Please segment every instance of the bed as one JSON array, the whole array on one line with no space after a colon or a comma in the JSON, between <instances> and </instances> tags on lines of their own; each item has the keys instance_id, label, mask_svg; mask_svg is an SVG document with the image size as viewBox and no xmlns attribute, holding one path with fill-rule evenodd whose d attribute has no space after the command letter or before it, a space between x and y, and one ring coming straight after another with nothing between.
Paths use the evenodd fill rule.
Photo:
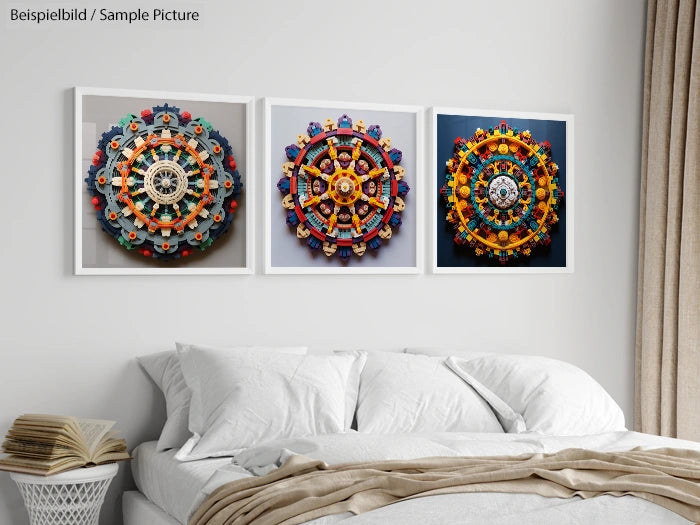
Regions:
<instances>
[{"instance_id":1,"label":"bed","mask_svg":"<svg viewBox=\"0 0 700 525\"><path fill-rule=\"evenodd\" d=\"M596 451L616 459L618 454L663 450L692 451L688 463L700 465L700 443L627 431L620 408L593 379L575 366L546 358L475 353L448 356L435 352L340 352L324 356L305 355L305 348L231 348L179 345L177 351L143 357L140 362L165 395L168 418L159 440L140 444L133 452L132 470L138 491L126 492L123 497L124 525L186 525L224 489L277 476L295 457L329 466L382 463L388 460L422 461L426 458L547 457L573 450ZM675 512L663 504L615 490L592 497L585 493L562 498L515 491L470 490L410 497L361 512L330 512L306 521L302 512L288 523L360 525L386 523L457 524L637 523L670 525L696 523L695 512L700 512L700 479L690 479L684 512ZM276 523L274 517L264 515L245 523Z\"/></svg>"}]
</instances>

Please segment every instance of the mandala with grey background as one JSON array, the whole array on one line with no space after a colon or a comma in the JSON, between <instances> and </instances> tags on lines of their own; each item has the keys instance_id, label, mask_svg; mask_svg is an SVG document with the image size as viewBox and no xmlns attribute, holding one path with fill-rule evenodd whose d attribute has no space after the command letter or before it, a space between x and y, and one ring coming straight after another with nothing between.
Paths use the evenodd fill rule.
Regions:
<instances>
[{"instance_id":1,"label":"mandala with grey background","mask_svg":"<svg viewBox=\"0 0 700 525\"><path fill-rule=\"evenodd\" d=\"M401 213L405 206L405 198L410 189L403 179L406 170L399 165L403 153L392 146L390 138L383 136L379 125L366 126L362 119L355 122L344 113L336 122L326 118L325 124L310 122L305 134L297 135L297 142L286 147L285 151L288 161L282 165L283 176L277 186L283 196L282 205L287 211L286 222L312 250L322 250L326 256L337 256L346 261L352 256L362 257L367 249L376 250L387 240L392 237L393 231L401 225Z\"/></svg>"},{"instance_id":2,"label":"mandala with grey background","mask_svg":"<svg viewBox=\"0 0 700 525\"><path fill-rule=\"evenodd\" d=\"M100 226L127 250L136 250L145 257L165 260L189 256L194 250L205 251L231 226L242 184L230 144L210 123L166 103L141 111L140 115L130 114L121 119L118 125L103 133L85 180Z\"/></svg>"}]
</instances>

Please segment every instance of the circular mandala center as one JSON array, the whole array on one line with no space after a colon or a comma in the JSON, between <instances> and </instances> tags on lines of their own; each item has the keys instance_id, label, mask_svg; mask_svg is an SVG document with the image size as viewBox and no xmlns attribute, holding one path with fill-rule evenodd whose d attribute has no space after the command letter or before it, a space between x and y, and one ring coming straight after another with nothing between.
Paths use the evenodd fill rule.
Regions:
<instances>
[{"instance_id":1,"label":"circular mandala center","mask_svg":"<svg viewBox=\"0 0 700 525\"><path fill-rule=\"evenodd\" d=\"M350 196L354 193L355 189L354 182L350 178L346 177L342 177L337 181L336 186L336 190L341 196L346 198Z\"/></svg>"},{"instance_id":2,"label":"circular mandala center","mask_svg":"<svg viewBox=\"0 0 700 525\"><path fill-rule=\"evenodd\" d=\"M148 196L154 201L160 204L172 204L178 202L185 194L188 186L187 175L182 167L175 162L167 160L160 160L151 165L146 172L144 179L144 187Z\"/></svg>"},{"instance_id":3,"label":"circular mandala center","mask_svg":"<svg viewBox=\"0 0 700 525\"><path fill-rule=\"evenodd\" d=\"M505 209L510 208L517 202L519 194L518 186L514 180L507 176L503 175L495 177L489 184L488 189L489 202L500 209Z\"/></svg>"},{"instance_id":4,"label":"circular mandala center","mask_svg":"<svg viewBox=\"0 0 700 525\"><path fill-rule=\"evenodd\" d=\"M354 171L346 169L340 169L335 172L328 181L330 189L328 193L334 202L342 206L348 206L354 203L360 198L362 181Z\"/></svg>"}]
</instances>

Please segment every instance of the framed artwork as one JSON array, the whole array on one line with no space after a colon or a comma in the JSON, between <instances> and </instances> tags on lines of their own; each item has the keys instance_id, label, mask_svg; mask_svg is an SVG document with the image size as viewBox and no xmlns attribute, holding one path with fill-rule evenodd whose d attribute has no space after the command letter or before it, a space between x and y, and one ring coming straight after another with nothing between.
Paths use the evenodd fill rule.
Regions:
<instances>
[{"instance_id":1,"label":"framed artwork","mask_svg":"<svg viewBox=\"0 0 700 525\"><path fill-rule=\"evenodd\" d=\"M75 87L75 273L80 275L237 274L252 273L254 268L254 97L247 97Z\"/></svg>"},{"instance_id":2,"label":"framed artwork","mask_svg":"<svg viewBox=\"0 0 700 525\"><path fill-rule=\"evenodd\" d=\"M529 113L436 107L431 109L433 136L431 167L432 175L433 273L573 273L574 259L573 233L574 209L573 115L563 114Z\"/></svg>"},{"instance_id":3,"label":"framed artwork","mask_svg":"<svg viewBox=\"0 0 700 525\"><path fill-rule=\"evenodd\" d=\"M264 104L265 120L265 273L317 273L334 274L357 273L420 273L423 261L421 226L422 222L422 107L265 98Z\"/></svg>"}]
</instances>

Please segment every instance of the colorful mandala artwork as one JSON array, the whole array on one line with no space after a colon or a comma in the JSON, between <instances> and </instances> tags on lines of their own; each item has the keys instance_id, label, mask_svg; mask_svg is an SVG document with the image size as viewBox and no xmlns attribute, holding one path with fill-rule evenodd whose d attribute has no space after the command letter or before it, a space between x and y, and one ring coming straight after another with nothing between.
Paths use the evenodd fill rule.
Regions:
<instances>
[{"instance_id":1,"label":"colorful mandala artwork","mask_svg":"<svg viewBox=\"0 0 700 525\"><path fill-rule=\"evenodd\" d=\"M455 139L455 154L447 163L446 183L441 191L447 205L447 221L455 227L455 243L471 247L476 255L486 255L504 264L512 263L520 258L529 256L536 247L549 245L551 228L558 222L557 211L563 199L563 191L559 185L558 166L552 160L549 141L538 143L528 131L520 131L503 122L487 130L477 129L472 137Z\"/></svg>"},{"instance_id":2,"label":"colorful mandala artwork","mask_svg":"<svg viewBox=\"0 0 700 525\"><path fill-rule=\"evenodd\" d=\"M195 249L204 251L230 226L237 204L235 197L240 193L241 181L230 143L203 118L193 119L189 112L165 104L141 111L140 116L130 114L123 118L118 125L103 134L85 180L102 229L111 235L127 250L136 250L145 257L163 260L189 256Z\"/></svg>"},{"instance_id":3,"label":"colorful mandala artwork","mask_svg":"<svg viewBox=\"0 0 700 525\"><path fill-rule=\"evenodd\" d=\"M282 206L288 210L286 221L289 226L295 228L297 237L304 240L312 250L322 249L328 257L336 254L343 260L349 259L352 254L362 257L368 248L374 250L392 236L392 229L401 226L401 213L405 206L404 198L410 189L403 179L405 170L399 165L403 152L391 146L391 139L382 137L382 130L377 124L366 127L362 119L354 123L348 115L344 114L335 122L328 118L323 125L317 122L310 122L306 134L297 135L297 143L286 147L285 152L289 161L282 165L283 176L276 185L283 195Z\"/></svg>"}]
</instances>

